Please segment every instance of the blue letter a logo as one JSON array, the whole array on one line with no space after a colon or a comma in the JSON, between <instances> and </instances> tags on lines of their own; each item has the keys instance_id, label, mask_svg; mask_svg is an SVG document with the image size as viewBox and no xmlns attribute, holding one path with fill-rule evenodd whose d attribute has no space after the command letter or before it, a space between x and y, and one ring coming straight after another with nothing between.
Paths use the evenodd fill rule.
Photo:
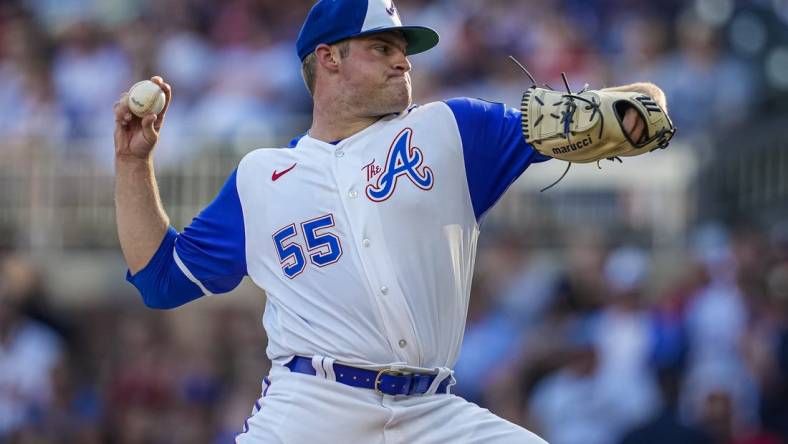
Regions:
<instances>
[{"instance_id":1,"label":"blue letter a logo","mask_svg":"<svg viewBox=\"0 0 788 444\"><path fill-rule=\"evenodd\" d=\"M399 177L405 175L414 185L423 190L428 190L432 188L434 181L431 169L427 166L422 167L423 157L422 151L417 147L411 146L413 129L406 128L398 134L389 151L383 172L379 175L375 185L367 185L366 194L369 199L376 202L385 201L394 193Z\"/></svg>"}]
</instances>

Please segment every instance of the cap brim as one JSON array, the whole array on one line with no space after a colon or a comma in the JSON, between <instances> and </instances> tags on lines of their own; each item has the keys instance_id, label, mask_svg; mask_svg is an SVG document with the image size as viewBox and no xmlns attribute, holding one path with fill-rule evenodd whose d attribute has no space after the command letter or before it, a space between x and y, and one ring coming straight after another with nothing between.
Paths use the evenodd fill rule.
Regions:
<instances>
[{"instance_id":1,"label":"cap brim","mask_svg":"<svg viewBox=\"0 0 788 444\"><path fill-rule=\"evenodd\" d=\"M407 55L412 55L424 52L436 46L439 41L439 35L431 28L419 26L394 26L369 30L353 36L357 37L390 31L401 31L408 42L408 46L406 52Z\"/></svg>"}]
</instances>

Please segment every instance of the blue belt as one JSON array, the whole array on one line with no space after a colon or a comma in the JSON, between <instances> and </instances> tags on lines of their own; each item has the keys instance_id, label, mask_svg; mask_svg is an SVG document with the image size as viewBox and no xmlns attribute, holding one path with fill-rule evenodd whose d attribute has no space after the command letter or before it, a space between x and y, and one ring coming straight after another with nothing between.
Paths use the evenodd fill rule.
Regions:
<instances>
[{"instance_id":1,"label":"blue belt","mask_svg":"<svg viewBox=\"0 0 788 444\"><path fill-rule=\"evenodd\" d=\"M337 382L350 386L371 389L381 394L394 395L418 395L426 393L437 375L431 374L419 374L390 369L384 369L379 371L369 370L334 363L333 368ZM312 365L312 358L296 356L285 365L290 371L310 375L317 375L316 371ZM436 393L447 393L447 388L452 380L451 376L447 376L438 386Z\"/></svg>"}]
</instances>

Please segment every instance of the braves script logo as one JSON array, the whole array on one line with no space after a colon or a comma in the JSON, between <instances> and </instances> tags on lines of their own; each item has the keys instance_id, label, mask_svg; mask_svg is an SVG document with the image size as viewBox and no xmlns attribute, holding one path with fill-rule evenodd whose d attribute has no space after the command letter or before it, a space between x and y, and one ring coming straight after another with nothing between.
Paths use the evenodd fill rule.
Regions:
<instances>
[{"instance_id":1,"label":"braves script logo","mask_svg":"<svg viewBox=\"0 0 788 444\"><path fill-rule=\"evenodd\" d=\"M432 170L426 166L422 167L423 155L421 149L412 145L413 130L405 127L396 137L390 148L383 168L374 164L374 160L363 168L366 173L368 182L378 175L377 180L374 184L368 184L365 191L367 197L374 202L381 202L386 200L394 193L398 181L401 176L406 176L414 185L423 190L430 190L434 183Z\"/></svg>"}]
</instances>

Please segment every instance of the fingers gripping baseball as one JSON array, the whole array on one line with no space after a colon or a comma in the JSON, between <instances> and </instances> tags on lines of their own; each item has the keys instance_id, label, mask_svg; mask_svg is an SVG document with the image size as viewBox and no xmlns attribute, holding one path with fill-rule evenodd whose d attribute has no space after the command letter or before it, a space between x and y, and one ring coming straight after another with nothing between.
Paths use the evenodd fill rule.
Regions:
<instances>
[{"instance_id":1,"label":"fingers gripping baseball","mask_svg":"<svg viewBox=\"0 0 788 444\"><path fill-rule=\"evenodd\" d=\"M155 76L150 79L155 83L161 88L165 95L165 102L163 107L161 111L157 114L157 118L155 120L154 128L158 131L162 125L171 100L172 93L171 86L163 81L161 76Z\"/></svg>"},{"instance_id":2,"label":"fingers gripping baseball","mask_svg":"<svg viewBox=\"0 0 788 444\"><path fill-rule=\"evenodd\" d=\"M172 94L170 85L164 82L161 77L156 76L150 79L155 84L164 92L165 99L163 108L158 113L150 112L139 117L133 113L129 106L129 92L123 93L114 106L115 121L116 123L114 135L116 157L131 157L143 159L148 159L159 138L159 134L163 124L164 118L170 102Z\"/></svg>"}]
</instances>

